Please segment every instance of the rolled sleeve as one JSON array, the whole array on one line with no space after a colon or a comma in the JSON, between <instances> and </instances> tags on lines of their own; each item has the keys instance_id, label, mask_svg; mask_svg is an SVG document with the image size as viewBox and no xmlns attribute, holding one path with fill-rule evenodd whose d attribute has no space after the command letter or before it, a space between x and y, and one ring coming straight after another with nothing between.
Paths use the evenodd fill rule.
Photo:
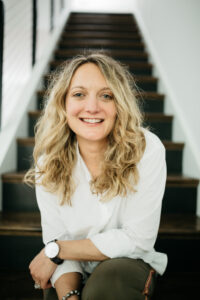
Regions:
<instances>
[{"instance_id":1,"label":"rolled sleeve","mask_svg":"<svg viewBox=\"0 0 200 300\"><path fill-rule=\"evenodd\" d=\"M84 280L85 274L80 263L77 261L70 260L66 260L60 265L58 265L56 269L51 278L51 283L53 287L55 287L55 283L59 277L60 277L64 274L73 272L77 272L82 274L82 277Z\"/></svg>"},{"instance_id":2,"label":"rolled sleeve","mask_svg":"<svg viewBox=\"0 0 200 300\"><path fill-rule=\"evenodd\" d=\"M138 167L140 178L139 182L136 188L137 192L132 194L125 200L121 210L120 223L119 228L114 229L110 229L104 232L99 233L91 237L90 238L96 247L105 255L111 258L127 256L125 257L131 256L134 252L141 253L152 251L157 237L160 220L162 202L166 181L166 173L165 148L157 137L156 143L153 148L148 149L138 165Z\"/></svg>"}]
</instances>

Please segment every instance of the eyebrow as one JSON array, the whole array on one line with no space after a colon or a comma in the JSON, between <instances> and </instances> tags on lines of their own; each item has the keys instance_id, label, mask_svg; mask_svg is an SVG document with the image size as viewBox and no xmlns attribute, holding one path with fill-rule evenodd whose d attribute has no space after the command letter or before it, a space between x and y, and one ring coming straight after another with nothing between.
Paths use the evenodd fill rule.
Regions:
<instances>
[{"instance_id":1,"label":"eyebrow","mask_svg":"<svg viewBox=\"0 0 200 300\"><path fill-rule=\"evenodd\" d=\"M76 88L84 89L88 89L86 87L82 86L76 86L74 87L73 87L69 90L78 89ZM101 91L107 90L111 91L112 90L108 87L104 87L99 90Z\"/></svg>"}]
</instances>

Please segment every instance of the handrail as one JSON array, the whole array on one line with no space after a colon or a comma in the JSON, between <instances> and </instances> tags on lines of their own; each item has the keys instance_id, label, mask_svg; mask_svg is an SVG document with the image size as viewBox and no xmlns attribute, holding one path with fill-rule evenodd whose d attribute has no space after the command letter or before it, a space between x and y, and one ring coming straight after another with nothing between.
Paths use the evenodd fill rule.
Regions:
<instances>
[{"instance_id":1,"label":"handrail","mask_svg":"<svg viewBox=\"0 0 200 300\"><path fill-rule=\"evenodd\" d=\"M32 30L32 65L33 67L36 61L36 51L37 35L37 0L32 0L32 8L33 6L32 15L32 21L33 19L32 27L33 25Z\"/></svg>"},{"instance_id":2,"label":"handrail","mask_svg":"<svg viewBox=\"0 0 200 300\"><path fill-rule=\"evenodd\" d=\"M4 5L2 1L0 0L0 129L1 131L2 111L2 88L3 70L3 50L4 32Z\"/></svg>"}]
</instances>

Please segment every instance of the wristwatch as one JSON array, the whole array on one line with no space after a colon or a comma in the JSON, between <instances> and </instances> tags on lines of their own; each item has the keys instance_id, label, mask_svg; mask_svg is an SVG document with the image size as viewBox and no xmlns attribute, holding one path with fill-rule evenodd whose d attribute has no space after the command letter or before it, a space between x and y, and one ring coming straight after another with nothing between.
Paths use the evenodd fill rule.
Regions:
<instances>
[{"instance_id":1,"label":"wristwatch","mask_svg":"<svg viewBox=\"0 0 200 300\"><path fill-rule=\"evenodd\" d=\"M64 260L59 258L58 256L60 249L59 245L55 242L58 240L55 240L48 242L46 246L45 247L45 255L52 261L56 264L58 265L62 264Z\"/></svg>"}]
</instances>

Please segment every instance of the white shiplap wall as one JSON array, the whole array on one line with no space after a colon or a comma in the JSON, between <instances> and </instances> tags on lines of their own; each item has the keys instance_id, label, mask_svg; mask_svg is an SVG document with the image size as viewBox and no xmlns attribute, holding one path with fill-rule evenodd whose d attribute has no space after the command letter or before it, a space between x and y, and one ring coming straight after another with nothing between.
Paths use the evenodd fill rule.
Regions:
<instances>
[{"instance_id":1,"label":"white shiplap wall","mask_svg":"<svg viewBox=\"0 0 200 300\"><path fill-rule=\"evenodd\" d=\"M19 100L20 93L24 87L30 75L32 67L31 68L32 56L32 0L22 0L18 1L14 0L5 0L4 3L5 14L4 35L3 69L3 92L2 115L2 129L9 124L10 117L13 113L17 113L17 107L23 104Z\"/></svg>"}]
</instances>

